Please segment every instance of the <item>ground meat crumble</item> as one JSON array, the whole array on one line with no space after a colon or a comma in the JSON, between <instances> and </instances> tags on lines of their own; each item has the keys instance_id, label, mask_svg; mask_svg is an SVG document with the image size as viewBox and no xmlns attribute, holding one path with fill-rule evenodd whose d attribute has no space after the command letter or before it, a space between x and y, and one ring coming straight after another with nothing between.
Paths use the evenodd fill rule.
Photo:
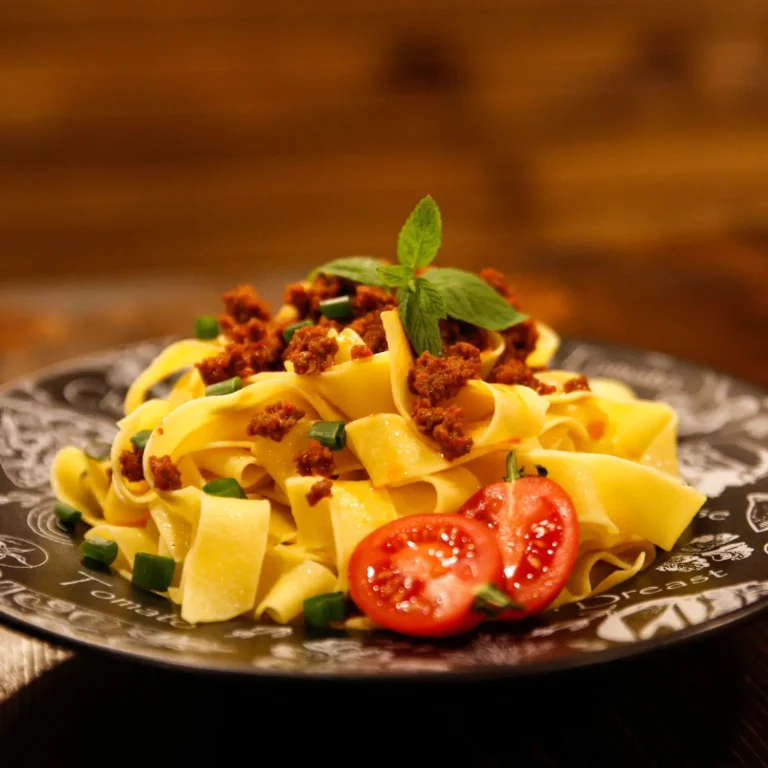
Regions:
<instances>
[{"instance_id":1,"label":"ground meat crumble","mask_svg":"<svg viewBox=\"0 0 768 768\"><path fill-rule=\"evenodd\" d=\"M411 393L433 405L456 396L468 380L479 377L481 367L480 352L477 348L466 342L460 342L445 350L443 357L436 357L425 351L415 362L408 375L408 385Z\"/></svg>"},{"instance_id":2,"label":"ground meat crumble","mask_svg":"<svg viewBox=\"0 0 768 768\"><path fill-rule=\"evenodd\" d=\"M563 391L566 393L570 393L578 391L591 391L587 376L581 375L566 381L563 386Z\"/></svg>"},{"instance_id":3,"label":"ground meat crumble","mask_svg":"<svg viewBox=\"0 0 768 768\"><path fill-rule=\"evenodd\" d=\"M319 274L308 286L301 283L295 283L288 285L284 294L284 302L294 307L299 315L299 320L309 319L316 323L321 316L319 308L320 301L344 295L354 295L356 286L353 282L336 277Z\"/></svg>"},{"instance_id":4,"label":"ground meat crumble","mask_svg":"<svg viewBox=\"0 0 768 768\"><path fill-rule=\"evenodd\" d=\"M154 481L154 485L157 490L166 491L178 490L182 487L181 474L178 468L167 454L159 457L154 456L150 456L150 469L152 473Z\"/></svg>"},{"instance_id":5,"label":"ground meat crumble","mask_svg":"<svg viewBox=\"0 0 768 768\"><path fill-rule=\"evenodd\" d=\"M330 368L338 351L338 343L335 338L327 336L328 329L313 326L297 329L283 356L285 360L293 364L294 372L300 375L316 375Z\"/></svg>"},{"instance_id":6,"label":"ground meat crumble","mask_svg":"<svg viewBox=\"0 0 768 768\"><path fill-rule=\"evenodd\" d=\"M444 457L449 460L455 459L469 452L473 443L472 438L464 435L463 426L463 412L461 408L455 405L446 408L438 406L434 407L426 400L418 400L414 405L411 415L417 428L423 433L432 437L438 444Z\"/></svg>"},{"instance_id":7,"label":"ground meat crumble","mask_svg":"<svg viewBox=\"0 0 768 768\"><path fill-rule=\"evenodd\" d=\"M235 376L246 378L262 371L282 369L282 353L285 346L281 327L271 319L268 305L262 300L252 286L241 285L223 295L222 300L228 313L219 317L219 325L222 333L229 341L220 353L202 361L196 365L205 384L209 385L229 379Z\"/></svg>"},{"instance_id":8,"label":"ground meat crumble","mask_svg":"<svg viewBox=\"0 0 768 768\"><path fill-rule=\"evenodd\" d=\"M253 417L247 428L248 435L268 438L276 442L281 442L286 435L298 421L305 416L305 412L289 402L278 401L265 407L264 411Z\"/></svg>"},{"instance_id":9,"label":"ground meat crumble","mask_svg":"<svg viewBox=\"0 0 768 768\"><path fill-rule=\"evenodd\" d=\"M311 487L306 495L310 507L315 506L323 498L332 496L332 488L333 484L331 480L327 478L323 478L323 479L316 481Z\"/></svg>"},{"instance_id":10,"label":"ground meat crumble","mask_svg":"<svg viewBox=\"0 0 768 768\"><path fill-rule=\"evenodd\" d=\"M294 460L297 466L298 473L303 476L318 475L325 477L331 477L336 471L334 456L332 451L327 447L314 440L309 440L307 449L299 452L295 455Z\"/></svg>"},{"instance_id":11,"label":"ground meat crumble","mask_svg":"<svg viewBox=\"0 0 768 768\"><path fill-rule=\"evenodd\" d=\"M534 389L539 395L546 395L555 392L555 387L545 383L538 379L533 373L529 367L519 360L512 359L505 363L501 363L494 367L489 377L489 382L510 385L519 385L528 387Z\"/></svg>"},{"instance_id":12,"label":"ground meat crumble","mask_svg":"<svg viewBox=\"0 0 768 768\"><path fill-rule=\"evenodd\" d=\"M270 335L262 341L251 343L229 343L219 354L195 364L205 384L208 385L226 380L236 376L246 378L262 371L280 370L281 355L284 345L278 331L270 331Z\"/></svg>"},{"instance_id":13,"label":"ground meat crumble","mask_svg":"<svg viewBox=\"0 0 768 768\"><path fill-rule=\"evenodd\" d=\"M409 372L408 379L409 391L417 397L411 412L415 424L422 433L431 437L437 442L445 458L452 460L470 451L473 440L463 434L463 410L455 405L446 408L437 405L442 401L454 398L468 381L479 376L481 367L480 350L468 342L460 342L447 348L443 357L437 358L427 351L419 357Z\"/></svg>"},{"instance_id":14,"label":"ground meat crumble","mask_svg":"<svg viewBox=\"0 0 768 768\"><path fill-rule=\"evenodd\" d=\"M128 481L137 482L144 480L144 476L142 464L144 450L132 444L132 449L127 449L123 450L119 457L121 469L121 473Z\"/></svg>"},{"instance_id":15,"label":"ground meat crumble","mask_svg":"<svg viewBox=\"0 0 768 768\"><path fill-rule=\"evenodd\" d=\"M360 345L355 345L351 348L350 353L351 359L355 360L359 360L368 358L373 356L373 352L365 343Z\"/></svg>"},{"instance_id":16,"label":"ground meat crumble","mask_svg":"<svg viewBox=\"0 0 768 768\"><path fill-rule=\"evenodd\" d=\"M266 322L272 317L268 306L260 297L252 285L241 285L224 294L222 298L228 315L237 323L247 323L250 319L255 318Z\"/></svg>"}]
</instances>

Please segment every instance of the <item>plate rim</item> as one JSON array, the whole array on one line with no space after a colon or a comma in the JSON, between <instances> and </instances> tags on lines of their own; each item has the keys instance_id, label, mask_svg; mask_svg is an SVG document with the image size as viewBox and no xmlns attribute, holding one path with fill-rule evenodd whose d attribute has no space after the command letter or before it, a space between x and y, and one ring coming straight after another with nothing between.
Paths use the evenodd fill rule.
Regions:
<instances>
[{"instance_id":1,"label":"plate rim","mask_svg":"<svg viewBox=\"0 0 768 768\"><path fill-rule=\"evenodd\" d=\"M433 683L455 681L463 682L519 679L606 666L635 657L646 657L652 653L711 636L746 623L768 608L768 594L747 605L664 636L629 643L620 646L536 662L491 664L440 670L415 668L411 671L378 672L370 670L352 671L306 671L301 669L265 668L241 663L225 664L197 663L198 656L191 657L182 652L177 655L145 654L120 646L112 646L44 627L20 617L0 606L0 624L14 631L71 651L86 651L102 657L168 671L206 677L223 677L229 679L339 682L358 683L363 682L398 683L420 681ZM183 337L175 335L165 335L112 346L55 362L0 384L0 397L32 383L47 375L74 370L102 357L116 355L144 344L168 344ZM757 391L768 398L768 389L746 378L677 354L589 337L561 336L561 344L586 344L608 350L621 350L639 355L651 353L659 354L690 368L717 374Z\"/></svg>"}]
</instances>

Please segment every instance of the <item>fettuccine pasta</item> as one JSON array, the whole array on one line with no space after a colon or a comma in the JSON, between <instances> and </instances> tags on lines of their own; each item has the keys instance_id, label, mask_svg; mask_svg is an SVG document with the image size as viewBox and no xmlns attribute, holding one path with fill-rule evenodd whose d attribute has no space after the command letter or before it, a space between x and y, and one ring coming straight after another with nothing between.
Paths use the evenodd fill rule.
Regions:
<instances>
[{"instance_id":1,"label":"fettuccine pasta","mask_svg":"<svg viewBox=\"0 0 768 768\"><path fill-rule=\"evenodd\" d=\"M218 318L198 318L197 337L176 342L160 353L128 390L116 438L107 451L64 447L53 461L51 480L63 519L80 517L88 526L83 553L178 604L181 617L191 623L218 622L244 616L281 623L300 622L366 625L349 597L360 547L379 531L423 515L456 516L472 498L507 475L512 454L518 471L507 483L512 506L514 483L543 474L571 504L578 530L572 561L549 605L556 607L616 586L653 562L657 549L670 550L701 507L705 498L677 475L677 416L666 404L639 399L625 384L549 367L560 341L555 331L521 315L501 273L486 269L466 285L466 296L485 285L497 314L465 304L449 289L453 274L419 273L408 266L406 243L390 288L375 283L377 262L354 260L360 280L334 266L288 288L284 304L274 317L252 288L243 285L224 295L225 313ZM459 576L433 591L423 563L409 566L401 593L381 582L377 598L396 593L401 609L415 610L425 594L447 610L463 588ZM157 384L175 377L167 398L152 396ZM489 525L499 535L504 522ZM503 328L504 316L517 321ZM476 324L466 318L479 311Z\"/></svg>"}]
</instances>

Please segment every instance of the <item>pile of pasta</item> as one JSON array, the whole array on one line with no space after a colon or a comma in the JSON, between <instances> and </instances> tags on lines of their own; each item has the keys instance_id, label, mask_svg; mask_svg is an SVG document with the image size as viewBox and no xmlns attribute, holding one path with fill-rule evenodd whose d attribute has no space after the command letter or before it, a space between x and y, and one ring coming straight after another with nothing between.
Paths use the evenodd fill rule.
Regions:
<instances>
[{"instance_id":1,"label":"pile of pasta","mask_svg":"<svg viewBox=\"0 0 768 768\"><path fill-rule=\"evenodd\" d=\"M705 497L679 479L676 460L677 416L666 404L639 399L625 386L613 380L590 379L591 391L563 392L563 384L577 374L548 369L536 375L557 390L543 397L530 388L470 380L453 401L463 409L473 445L470 452L451 462L413 425L407 377L414 360L396 309L382 313L389 350L355 361L349 351L363 341L349 327L337 334L338 350L333 366L319 375L299 376L290 370L255 374L236 393L208 397L195 364L221 351L221 341L182 340L167 347L135 381L125 399L125 414L108 458L99 461L75 446L61 449L52 466L52 484L58 499L79 509L90 528L85 535L116 541L119 554L111 567L130 580L135 555L142 552L172 557L176 564L174 579L166 594L189 623L224 621L245 615L286 623L301 619L303 600L319 594L347 590L347 563L357 544L373 530L405 514L455 512L476 490L503 477L506 453L515 449L522 470L535 474L538 464L571 495L580 523L580 550L569 581L553 605L576 601L616 586L653 562L657 547L669 551L702 505ZM293 457L305 446L313 420L346 421L347 447L335 454L337 470L331 494L310 507L306 494L317 478L298 475ZM279 441L247 435L247 426L255 415L277 400L294 404L307 414ZM141 430L152 430L144 452L144 482L128 482L120 473L119 456ZM182 489L167 492L154 487L148 457L169 455L182 474ZM560 342L553 330L538 322L539 343L526 362L533 367L548 366ZM203 485L214 478L233 478L246 490L247 500L204 494ZM503 351L503 338L492 333L493 344L481 354L485 376ZM151 389L176 375L167 399L147 398ZM348 619L349 626L365 626L365 619Z\"/></svg>"}]
</instances>

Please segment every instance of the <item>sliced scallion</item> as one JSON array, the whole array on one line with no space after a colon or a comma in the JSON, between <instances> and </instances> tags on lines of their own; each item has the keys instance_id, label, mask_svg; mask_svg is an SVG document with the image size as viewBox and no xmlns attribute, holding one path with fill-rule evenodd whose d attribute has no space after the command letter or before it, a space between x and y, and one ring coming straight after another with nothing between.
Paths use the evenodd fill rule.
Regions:
<instances>
[{"instance_id":1,"label":"sliced scallion","mask_svg":"<svg viewBox=\"0 0 768 768\"><path fill-rule=\"evenodd\" d=\"M240 377L238 376L233 377L233 378L207 386L205 390L205 396L221 396L231 394L241 389L243 385Z\"/></svg>"},{"instance_id":2,"label":"sliced scallion","mask_svg":"<svg viewBox=\"0 0 768 768\"><path fill-rule=\"evenodd\" d=\"M325 300L319 302L319 310L325 316L332 319L343 319L349 317L352 313L352 306L350 296L341 296Z\"/></svg>"},{"instance_id":3,"label":"sliced scallion","mask_svg":"<svg viewBox=\"0 0 768 768\"><path fill-rule=\"evenodd\" d=\"M300 322L286 326L283 330L283 337L286 344L290 343L296 331L302 328L311 326L314 324L309 320L305 320Z\"/></svg>"},{"instance_id":4,"label":"sliced scallion","mask_svg":"<svg viewBox=\"0 0 768 768\"><path fill-rule=\"evenodd\" d=\"M305 624L316 627L326 627L335 622L342 622L346 616L346 600L343 592L335 592L333 593L324 593L304 600L303 606Z\"/></svg>"},{"instance_id":5,"label":"sliced scallion","mask_svg":"<svg viewBox=\"0 0 768 768\"><path fill-rule=\"evenodd\" d=\"M152 434L152 430L141 430L132 436L130 440L132 444L141 450L144 450L148 441Z\"/></svg>"},{"instance_id":6,"label":"sliced scallion","mask_svg":"<svg viewBox=\"0 0 768 768\"><path fill-rule=\"evenodd\" d=\"M61 523L66 526L72 527L81 520L82 516L81 512L70 505L65 503L57 503L54 507L54 513Z\"/></svg>"},{"instance_id":7,"label":"sliced scallion","mask_svg":"<svg viewBox=\"0 0 768 768\"><path fill-rule=\"evenodd\" d=\"M172 558L145 553L137 553L134 560L132 583L141 588L165 593L172 582L176 564Z\"/></svg>"},{"instance_id":8,"label":"sliced scallion","mask_svg":"<svg viewBox=\"0 0 768 768\"><path fill-rule=\"evenodd\" d=\"M92 537L90 538L85 538L80 545L80 550L83 556L88 559L106 565L110 565L116 558L118 554L117 542L98 537Z\"/></svg>"},{"instance_id":9,"label":"sliced scallion","mask_svg":"<svg viewBox=\"0 0 768 768\"><path fill-rule=\"evenodd\" d=\"M203 490L207 495L245 499L248 498L242 488L236 480L232 478L223 478L209 481L203 486Z\"/></svg>"},{"instance_id":10,"label":"sliced scallion","mask_svg":"<svg viewBox=\"0 0 768 768\"><path fill-rule=\"evenodd\" d=\"M217 318L213 316L198 316L195 321L195 335L197 339L206 340L216 339L219 334L219 324Z\"/></svg>"},{"instance_id":11,"label":"sliced scallion","mask_svg":"<svg viewBox=\"0 0 768 768\"><path fill-rule=\"evenodd\" d=\"M341 421L317 421L312 426L308 435L309 439L315 440L334 451L342 450L346 444L346 439L345 422Z\"/></svg>"}]
</instances>

